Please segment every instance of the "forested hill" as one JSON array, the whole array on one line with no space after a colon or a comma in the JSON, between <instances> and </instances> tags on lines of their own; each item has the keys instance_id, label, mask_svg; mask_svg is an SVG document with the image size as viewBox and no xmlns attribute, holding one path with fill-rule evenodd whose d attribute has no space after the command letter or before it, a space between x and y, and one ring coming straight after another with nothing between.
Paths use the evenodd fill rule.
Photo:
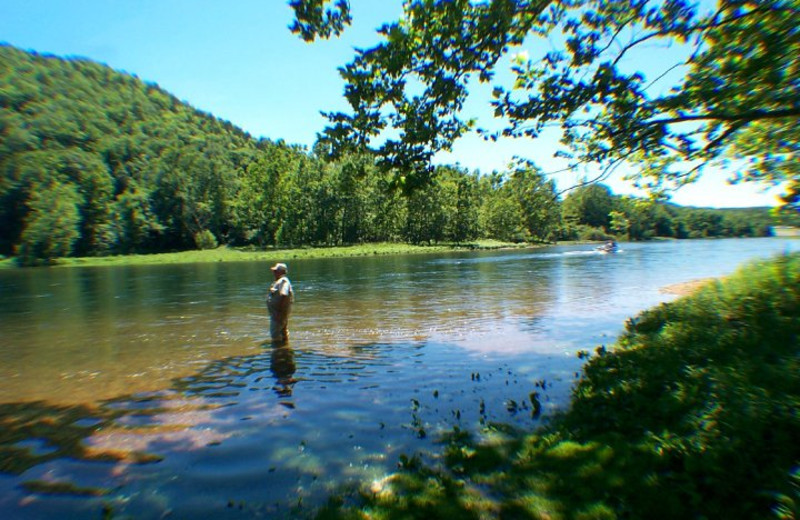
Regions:
<instances>
[{"instance_id":1,"label":"forested hill","mask_svg":"<svg viewBox=\"0 0 800 520\"><path fill-rule=\"evenodd\" d=\"M613 238L636 241L658 236L681 238L765 235L776 221L766 209L721 211L685 208L614 195L605 185L593 184L571 191L562 201L552 180L532 169L482 173L451 166L438 167L428 183L409 193L392 188L398 177L377 167L372 156L349 155L332 162L296 146L254 138L229 123L190 107L157 86L84 59L66 59L27 52L0 44L0 256L15 256L22 265L45 263L61 257L169 251L230 245L239 246L317 246L389 241L417 243L473 241L482 237L510 241L541 241Z\"/></svg>"},{"instance_id":2,"label":"forested hill","mask_svg":"<svg viewBox=\"0 0 800 520\"><path fill-rule=\"evenodd\" d=\"M302 155L286 146L257 140L233 125L192 108L155 85L84 59L65 59L25 52L4 44L0 48L0 217L0 254L10 255L16 247L21 255L48 257L193 247L194 234L211 228L216 236L230 233L235 217L230 199L247 167L259 153L274 151Z\"/></svg>"}]
</instances>

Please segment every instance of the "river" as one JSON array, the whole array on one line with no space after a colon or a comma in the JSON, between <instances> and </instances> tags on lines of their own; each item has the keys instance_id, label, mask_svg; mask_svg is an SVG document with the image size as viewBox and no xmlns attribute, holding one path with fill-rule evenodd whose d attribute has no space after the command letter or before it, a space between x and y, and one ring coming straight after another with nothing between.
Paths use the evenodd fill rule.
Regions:
<instances>
[{"instance_id":1,"label":"river","mask_svg":"<svg viewBox=\"0 0 800 520\"><path fill-rule=\"evenodd\" d=\"M266 264L257 262L129 267L28 269L0 271L0 516L6 518L99 517L102 513L145 518L279 516L308 510L342 485L380 480L394 470L401 455L438 453L437 437L455 427L479 434L494 422L532 430L567 402L583 362L577 353L614 342L626 319L651 306L677 297L662 290L672 284L730 274L746 261L800 249L799 240L768 238L623 243L619 254L599 254L586 244L519 250L308 260L274 259L288 263L296 295L287 347L270 346L263 298L272 276ZM536 413L530 395L535 392L542 410Z\"/></svg>"}]
</instances>

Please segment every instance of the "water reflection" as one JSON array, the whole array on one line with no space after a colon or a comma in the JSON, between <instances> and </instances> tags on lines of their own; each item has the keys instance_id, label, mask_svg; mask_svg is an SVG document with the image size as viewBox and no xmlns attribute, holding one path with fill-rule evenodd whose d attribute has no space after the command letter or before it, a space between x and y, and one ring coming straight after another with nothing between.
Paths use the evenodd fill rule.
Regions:
<instances>
[{"instance_id":1,"label":"water reflection","mask_svg":"<svg viewBox=\"0 0 800 520\"><path fill-rule=\"evenodd\" d=\"M529 351L558 353L585 347L581 343L609 343L629 314L664 299L657 288L673 283L729 272L746 258L800 248L796 242L764 239L626 244L619 255L598 255L579 246L537 250L421 256L297 261L293 266L297 297L292 323L296 341L306 349L333 355L348 355L349 346L390 342L446 342L483 355L519 355ZM134 392L156 391L168 387L173 379L191 374L218 358L258 353L268 326L262 297L269 281L266 264L254 263L71 269L35 269L0 272L0 325L0 403L44 400L65 405L95 402Z\"/></svg>"},{"instance_id":2,"label":"water reflection","mask_svg":"<svg viewBox=\"0 0 800 520\"><path fill-rule=\"evenodd\" d=\"M0 380L14 382L10 385L0 383L0 402L43 399L68 404L97 401L134 391L147 391L167 387L173 378L192 373L216 357L254 352L258 348L249 336L263 319L258 309L244 298L237 297L238 289L232 287L229 274L214 269L188 266L184 268L122 268L25 270L1 275L3 295L10 296L0 307L3 336L0 344Z\"/></svg>"},{"instance_id":3,"label":"water reflection","mask_svg":"<svg viewBox=\"0 0 800 520\"><path fill-rule=\"evenodd\" d=\"M0 345L0 380L14 383L0 383L0 402L44 399L69 405L100 400L135 391L154 391L220 357L250 354L259 350L257 339L266 337L267 318L263 306L263 292L267 283L263 265L246 263L239 265L176 266L81 269L30 270L2 275L3 292L13 296L6 302L0 302L0 316L5 330ZM349 262L349 268L337 268L334 262L298 265L297 297L292 326L299 341L310 348L331 354L348 345L400 341L438 341L465 340L465 346L486 351L516 345L517 351L524 350L524 338L514 338L513 322L520 317L537 316L551 304L554 282L547 264L517 269L492 264L420 266L421 261L395 258ZM353 279L335 278L350 273ZM511 341L496 342L500 335Z\"/></svg>"},{"instance_id":4,"label":"water reflection","mask_svg":"<svg viewBox=\"0 0 800 520\"><path fill-rule=\"evenodd\" d=\"M276 381L275 392L281 397L290 397L292 394L292 388L297 381L293 376L296 370L296 366L294 356L294 352L288 342L278 342L272 341L263 345L271 350L270 363L270 369Z\"/></svg>"},{"instance_id":5,"label":"water reflection","mask_svg":"<svg viewBox=\"0 0 800 520\"><path fill-rule=\"evenodd\" d=\"M224 510L228 501L244 502L260 511L286 511L298 497L310 502L323 499L333 487L344 482L379 479L391 472L398 455L432 447L439 436L457 426L468 430L479 423L512 421L529 427L537 421L526 401L543 367L554 362L543 359L534 366L516 366L484 360L477 366L457 348L441 345L432 350L423 344L376 344L351 346L347 355L334 356L261 342L262 351L256 355L232 357L213 363L195 375L177 380L172 389L117 398L95 407L74 407L6 405L0 408L4 429L2 459L18 465L4 470L20 476L13 480L0 480L0 509L35 517L57 509L58 497L81 498L79 509L94 501L113 505L115 512L141 517L157 517L171 509L186 517ZM551 410L559 394L548 389L540 398ZM21 507L27 492L51 497Z\"/></svg>"},{"instance_id":6,"label":"water reflection","mask_svg":"<svg viewBox=\"0 0 800 520\"><path fill-rule=\"evenodd\" d=\"M342 482L381 478L393 469L400 454L436 448L435 440L455 427L472 432L494 421L532 429L566 401L581 363L574 352L612 341L627 316L667 298L658 288L676 282L728 273L745 258L786 247L783 242L695 242L688 244L630 244L618 255L598 256L573 247L536 251L296 262L292 267L297 294L291 343L279 347L268 342L268 320L262 304L268 265L254 264L147 268L26 270L0 274L0 324L0 511L16 518L58 516L96 516L105 503L117 513L153 518L172 511L181 517L225 515L231 501L264 516L287 511L287 497L311 502Z\"/></svg>"}]
</instances>

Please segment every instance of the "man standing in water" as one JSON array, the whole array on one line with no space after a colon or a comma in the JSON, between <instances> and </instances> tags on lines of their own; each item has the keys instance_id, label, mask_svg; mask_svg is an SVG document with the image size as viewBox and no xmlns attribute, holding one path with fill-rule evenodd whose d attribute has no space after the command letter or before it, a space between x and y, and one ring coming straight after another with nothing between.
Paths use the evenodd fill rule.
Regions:
<instances>
[{"instance_id":1,"label":"man standing in water","mask_svg":"<svg viewBox=\"0 0 800 520\"><path fill-rule=\"evenodd\" d=\"M270 287L267 297L267 306L270 317L270 331L271 339L275 342L284 343L288 341L289 334L288 329L288 321L289 315L294 298L294 295L291 283L287 276L288 269L285 263L276 263L271 269L274 277L274 281Z\"/></svg>"}]
</instances>

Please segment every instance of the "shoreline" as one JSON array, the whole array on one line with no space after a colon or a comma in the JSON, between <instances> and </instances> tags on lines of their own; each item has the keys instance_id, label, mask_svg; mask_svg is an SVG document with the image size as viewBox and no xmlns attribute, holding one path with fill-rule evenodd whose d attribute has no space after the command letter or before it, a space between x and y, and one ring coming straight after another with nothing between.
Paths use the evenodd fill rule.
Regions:
<instances>
[{"instance_id":1,"label":"shoreline","mask_svg":"<svg viewBox=\"0 0 800 520\"><path fill-rule=\"evenodd\" d=\"M301 259L332 258L348 258L370 256L385 256L390 255L489 250L533 249L558 245L571 244L576 242L561 242L557 244L525 243L521 244L491 240L482 240L463 244L414 245L399 243L380 243L345 246L289 248L281 248L256 250L223 246L213 249L162 253L66 258L57 259L53 264L36 267L59 268L82 267L179 264L223 262L237 262L262 261L271 263ZM0 269L24 269L14 263L14 258L0 259Z\"/></svg>"}]
</instances>

